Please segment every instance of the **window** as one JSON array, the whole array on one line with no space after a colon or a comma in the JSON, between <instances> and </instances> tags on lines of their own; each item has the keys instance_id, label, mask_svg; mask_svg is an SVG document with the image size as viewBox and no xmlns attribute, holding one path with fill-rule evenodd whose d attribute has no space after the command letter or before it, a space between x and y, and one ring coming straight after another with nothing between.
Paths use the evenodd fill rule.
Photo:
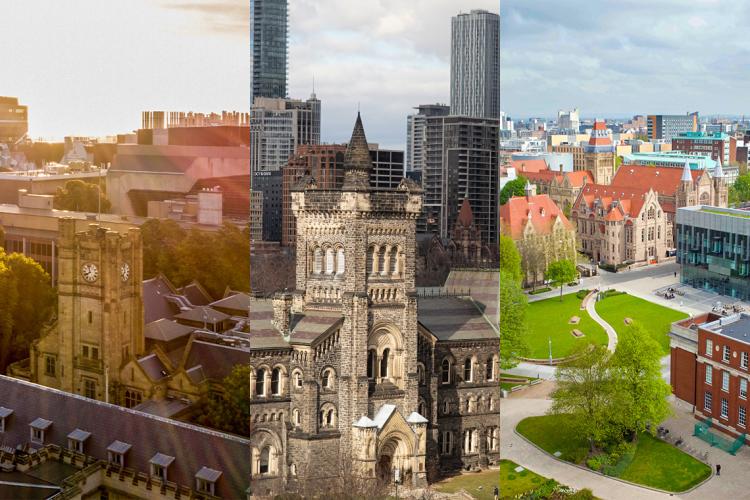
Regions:
<instances>
[{"instance_id":1,"label":"window","mask_svg":"<svg viewBox=\"0 0 750 500\"><path fill-rule=\"evenodd\" d=\"M743 405L738 408L738 425L742 427L746 427L746 409Z\"/></svg>"},{"instance_id":2,"label":"window","mask_svg":"<svg viewBox=\"0 0 750 500\"><path fill-rule=\"evenodd\" d=\"M448 455L452 454L453 450L453 431L443 431L441 435L440 434L441 440L441 453L444 455Z\"/></svg>"},{"instance_id":3,"label":"window","mask_svg":"<svg viewBox=\"0 0 750 500\"><path fill-rule=\"evenodd\" d=\"M443 403L443 407L442 408L443 414L449 414L450 412L450 402L447 400L446 399Z\"/></svg>"},{"instance_id":4,"label":"window","mask_svg":"<svg viewBox=\"0 0 750 500\"><path fill-rule=\"evenodd\" d=\"M741 368L747 370L748 368L748 352L742 352L741 355Z\"/></svg>"},{"instance_id":5,"label":"window","mask_svg":"<svg viewBox=\"0 0 750 500\"><path fill-rule=\"evenodd\" d=\"M125 455L130 448L132 448L130 444L119 441L115 441L107 447L108 456L108 462L121 467L125 465Z\"/></svg>"},{"instance_id":6,"label":"window","mask_svg":"<svg viewBox=\"0 0 750 500\"><path fill-rule=\"evenodd\" d=\"M272 370L271 385L271 390L273 395L278 396L281 394L281 368L276 368Z\"/></svg>"},{"instance_id":7,"label":"window","mask_svg":"<svg viewBox=\"0 0 750 500\"><path fill-rule=\"evenodd\" d=\"M424 367L420 362L417 366L418 384L423 387L426 383L425 374L425 369Z\"/></svg>"},{"instance_id":8,"label":"window","mask_svg":"<svg viewBox=\"0 0 750 500\"><path fill-rule=\"evenodd\" d=\"M368 350L367 367L367 375L369 379L374 379L375 377L376 353L376 351L372 349Z\"/></svg>"},{"instance_id":9,"label":"window","mask_svg":"<svg viewBox=\"0 0 750 500\"><path fill-rule=\"evenodd\" d=\"M49 376L55 376L56 374L56 361L55 357L51 356L45 356L45 374Z\"/></svg>"},{"instance_id":10,"label":"window","mask_svg":"<svg viewBox=\"0 0 750 500\"><path fill-rule=\"evenodd\" d=\"M721 401L720 412L720 416L725 419L729 418L728 417L728 401L726 398L722 398Z\"/></svg>"},{"instance_id":11,"label":"window","mask_svg":"<svg viewBox=\"0 0 750 500\"><path fill-rule=\"evenodd\" d=\"M328 368L323 371L322 378L322 385L325 389L332 390L334 389L334 371L330 368Z\"/></svg>"},{"instance_id":12,"label":"window","mask_svg":"<svg viewBox=\"0 0 750 500\"><path fill-rule=\"evenodd\" d=\"M0 406L0 433L1 433L5 432L6 426L6 420L13 412L13 410Z\"/></svg>"},{"instance_id":13,"label":"window","mask_svg":"<svg viewBox=\"0 0 750 500\"><path fill-rule=\"evenodd\" d=\"M490 381L494 380L494 358L488 358L486 362L486 381Z\"/></svg>"},{"instance_id":14,"label":"window","mask_svg":"<svg viewBox=\"0 0 750 500\"><path fill-rule=\"evenodd\" d=\"M201 478L196 478L196 490L200 492L212 495L214 494L214 483Z\"/></svg>"},{"instance_id":15,"label":"window","mask_svg":"<svg viewBox=\"0 0 750 500\"><path fill-rule=\"evenodd\" d=\"M712 393L708 392L707 391L704 395L704 410L711 411L712 409Z\"/></svg>"},{"instance_id":16,"label":"window","mask_svg":"<svg viewBox=\"0 0 750 500\"><path fill-rule=\"evenodd\" d=\"M296 426L300 426L301 424L301 415L299 410L298 409L294 409L292 413L292 420L294 425Z\"/></svg>"},{"instance_id":17,"label":"window","mask_svg":"<svg viewBox=\"0 0 750 500\"><path fill-rule=\"evenodd\" d=\"M722 391L727 392L729 391L730 380L730 376L729 372L723 370L722 375Z\"/></svg>"},{"instance_id":18,"label":"window","mask_svg":"<svg viewBox=\"0 0 750 500\"><path fill-rule=\"evenodd\" d=\"M269 470L270 448L266 446L261 452L260 456L259 467L259 473L263 475L264 474L269 474Z\"/></svg>"},{"instance_id":19,"label":"window","mask_svg":"<svg viewBox=\"0 0 750 500\"><path fill-rule=\"evenodd\" d=\"M706 367L706 371L705 380L706 384L711 385L712 383L712 366L710 365L705 365Z\"/></svg>"},{"instance_id":20,"label":"window","mask_svg":"<svg viewBox=\"0 0 750 500\"><path fill-rule=\"evenodd\" d=\"M256 394L260 397L265 397L265 385L266 369L259 369L256 378Z\"/></svg>"},{"instance_id":21,"label":"window","mask_svg":"<svg viewBox=\"0 0 750 500\"><path fill-rule=\"evenodd\" d=\"M418 413L423 416L425 416L425 410L426 406L424 401L422 400L420 400L418 404Z\"/></svg>"},{"instance_id":22,"label":"window","mask_svg":"<svg viewBox=\"0 0 750 500\"><path fill-rule=\"evenodd\" d=\"M473 373L472 366L472 361L470 358L465 360L464 365L464 381L467 382L471 382Z\"/></svg>"},{"instance_id":23,"label":"window","mask_svg":"<svg viewBox=\"0 0 750 500\"><path fill-rule=\"evenodd\" d=\"M68 449L77 453L83 453L83 444L91 435L91 433L84 431L80 429L76 429L68 435Z\"/></svg>"},{"instance_id":24,"label":"window","mask_svg":"<svg viewBox=\"0 0 750 500\"><path fill-rule=\"evenodd\" d=\"M321 248L315 248L313 256L313 274L321 274L322 270L322 264L323 256Z\"/></svg>"},{"instance_id":25,"label":"window","mask_svg":"<svg viewBox=\"0 0 750 500\"><path fill-rule=\"evenodd\" d=\"M122 467L124 462L123 455L118 453L108 452L108 462Z\"/></svg>"},{"instance_id":26,"label":"window","mask_svg":"<svg viewBox=\"0 0 750 500\"><path fill-rule=\"evenodd\" d=\"M138 391L130 390L126 390L124 395L125 407L128 408L133 408L141 404L142 400L142 394Z\"/></svg>"},{"instance_id":27,"label":"window","mask_svg":"<svg viewBox=\"0 0 750 500\"><path fill-rule=\"evenodd\" d=\"M451 384L451 365L449 359L443 359L441 366L441 384Z\"/></svg>"},{"instance_id":28,"label":"window","mask_svg":"<svg viewBox=\"0 0 750 500\"><path fill-rule=\"evenodd\" d=\"M339 248L337 252L336 259L336 274L339 276L344 274L345 270L345 256L343 248Z\"/></svg>"},{"instance_id":29,"label":"window","mask_svg":"<svg viewBox=\"0 0 750 500\"><path fill-rule=\"evenodd\" d=\"M747 399L747 391L748 383L747 379L741 378L740 379L739 397L743 399Z\"/></svg>"},{"instance_id":30,"label":"window","mask_svg":"<svg viewBox=\"0 0 750 500\"><path fill-rule=\"evenodd\" d=\"M334 252L332 248L327 248L325 254L326 259L325 262L326 268L324 273L330 275L334 273L334 264L335 266L334 257Z\"/></svg>"},{"instance_id":31,"label":"window","mask_svg":"<svg viewBox=\"0 0 750 500\"><path fill-rule=\"evenodd\" d=\"M158 478L165 482L167 481L168 476L167 472L168 468L175 459L174 457L159 453L157 453L150 459L150 476Z\"/></svg>"},{"instance_id":32,"label":"window","mask_svg":"<svg viewBox=\"0 0 750 500\"><path fill-rule=\"evenodd\" d=\"M96 382L91 379L84 379L84 396L91 399L96 399Z\"/></svg>"},{"instance_id":33,"label":"window","mask_svg":"<svg viewBox=\"0 0 750 500\"><path fill-rule=\"evenodd\" d=\"M297 371L293 374L294 379L295 387L299 389L303 388L303 381L301 372Z\"/></svg>"},{"instance_id":34,"label":"window","mask_svg":"<svg viewBox=\"0 0 750 500\"><path fill-rule=\"evenodd\" d=\"M380 377L384 378L388 376L388 366L390 351L387 347L383 351L380 363Z\"/></svg>"},{"instance_id":35,"label":"window","mask_svg":"<svg viewBox=\"0 0 750 500\"><path fill-rule=\"evenodd\" d=\"M730 360L730 347L726 345L723 348L723 352L722 361L728 363Z\"/></svg>"},{"instance_id":36,"label":"window","mask_svg":"<svg viewBox=\"0 0 750 500\"><path fill-rule=\"evenodd\" d=\"M711 357L712 355L713 347L713 343L711 339L707 339L706 342L706 349L705 354L707 357Z\"/></svg>"},{"instance_id":37,"label":"window","mask_svg":"<svg viewBox=\"0 0 750 500\"><path fill-rule=\"evenodd\" d=\"M45 435L45 431L52 425L51 421L42 418L38 418L29 424L30 430L30 438L31 442L40 445L44 445Z\"/></svg>"},{"instance_id":38,"label":"window","mask_svg":"<svg viewBox=\"0 0 750 500\"><path fill-rule=\"evenodd\" d=\"M160 478L162 481L166 481L166 468L160 465L156 464L151 464L151 476L154 477Z\"/></svg>"}]
</instances>

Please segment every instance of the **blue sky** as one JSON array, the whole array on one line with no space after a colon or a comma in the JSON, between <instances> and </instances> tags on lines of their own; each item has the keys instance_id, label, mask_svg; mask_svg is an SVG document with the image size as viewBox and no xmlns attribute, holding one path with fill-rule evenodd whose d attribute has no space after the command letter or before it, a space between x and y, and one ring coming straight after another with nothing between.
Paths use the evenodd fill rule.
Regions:
<instances>
[{"instance_id":1,"label":"blue sky","mask_svg":"<svg viewBox=\"0 0 750 500\"><path fill-rule=\"evenodd\" d=\"M747 23L750 19L750 2L735 0L628 0L608 1L574 0L503 0L501 17L501 97L503 109L514 117L555 115L558 109L579 107L583 116L627 116L650 113L681 113L698 110L703 114L735 114L750 113L746 91L750 86L750 45L747 41Z\"/></svg>"}]
</instances>

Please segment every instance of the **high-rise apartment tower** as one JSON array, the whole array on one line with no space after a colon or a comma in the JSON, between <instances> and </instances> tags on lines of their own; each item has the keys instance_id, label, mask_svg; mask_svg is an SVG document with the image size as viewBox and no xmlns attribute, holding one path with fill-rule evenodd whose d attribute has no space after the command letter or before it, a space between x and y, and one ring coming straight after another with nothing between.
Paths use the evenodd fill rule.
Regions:
<instances>
[{"instance_id":1,"label":"high-rise apartment tower","mask_svg":"<svg viewBox=\"0 0 750 500\"><path fill-rule=\"evenodd\" d=\"M251 91L253 100L257 97L285 98L287 91L288 24L288 0L250 0L251 14L251 31L250 35L252 58L252 72Z\"/></svg>"}]
</instances>

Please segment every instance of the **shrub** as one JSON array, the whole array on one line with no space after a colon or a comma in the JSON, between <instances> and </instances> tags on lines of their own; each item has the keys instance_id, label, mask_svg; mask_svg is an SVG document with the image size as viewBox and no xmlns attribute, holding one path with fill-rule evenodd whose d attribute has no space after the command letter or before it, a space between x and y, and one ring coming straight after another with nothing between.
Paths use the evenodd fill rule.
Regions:
<instances>
[{"instance_id":1,"label":"shrub","mask_svg":"<svg viewBox=\"0 0 750 500\"><path fill-rule=\"evenodd\" d=\"M583 299L590 293L590 290L586 289L582 289L575 293L577 298L582 300Z\"/></svg>"},{"instance_id":2,"label":"shrub","mask_svg":"<svg viewBox=\"0 0 750 500\"><path fill-rule=\"evenodd\" d=\"M530 295L534 295L543 293L548 292L552 290L550 287L544 287L529 292Z\"/></svg>"},{"instance_id":3,"label":"shrub","mask_svg":"<svg viewBox=\"0 0 750 500\"><path fill-rule=\"evenodd\" d=\"M588 488L583 489L578 491L568 496L568 500L594 500L595 498L592 490Z\"/></svg>"}]
</instances>

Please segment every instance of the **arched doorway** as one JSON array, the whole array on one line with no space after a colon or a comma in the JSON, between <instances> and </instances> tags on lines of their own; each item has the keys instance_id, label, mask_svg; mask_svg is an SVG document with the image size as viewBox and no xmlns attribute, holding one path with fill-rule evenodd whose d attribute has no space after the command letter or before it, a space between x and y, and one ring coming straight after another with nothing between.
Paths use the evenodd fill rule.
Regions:
<instances>
[{"instance_id":1,"label":"arched doorway","mask_svg":"<svg viewBox=\"0 0 750 500\"><path fill-rule=\"evenodd\" d=\"M402 483L406 483L407 479L411 477L412 469L412 450L407 437L397 433L386 436L381 445L379 450L377 462L377 476L383 483L393 483L397 469Z\"/></svg>"}]
</instances>

